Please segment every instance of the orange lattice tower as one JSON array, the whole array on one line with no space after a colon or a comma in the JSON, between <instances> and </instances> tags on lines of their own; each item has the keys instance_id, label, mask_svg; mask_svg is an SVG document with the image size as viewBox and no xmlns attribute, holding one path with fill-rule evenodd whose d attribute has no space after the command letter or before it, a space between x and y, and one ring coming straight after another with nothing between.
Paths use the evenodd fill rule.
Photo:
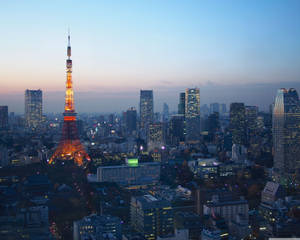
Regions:
<instances>
[{"instance_id":1,"label":"orange lattice tower","mask_svg":"<svg viewBox=\"0 0 300 240\"><path fill-rule=\"evenodd\" d=\"M68 41L67 54L68 58L66 61L66 70L67 74L66 87L65 99L64 120L62 131L62 136L59 144L55 152L49 160L49 164L54 164L58 160L73 160L77 165L81 166L85 162L90 160L90 157L89 157L80 141L77 129L76 120L76 114L74 106L74 94L72 84L72 62L71 58L70 33L68 36Z\"/></svg>"}]
</instances>

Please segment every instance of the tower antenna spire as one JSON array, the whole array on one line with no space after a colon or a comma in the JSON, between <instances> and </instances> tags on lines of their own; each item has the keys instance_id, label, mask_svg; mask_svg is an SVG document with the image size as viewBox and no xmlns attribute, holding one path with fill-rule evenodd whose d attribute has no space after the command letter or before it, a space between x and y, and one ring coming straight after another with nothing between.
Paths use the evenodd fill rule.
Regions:
<instances>
[{"instance_id":1,"label":"tower antenna spire","mask_svg":"<svg viewBox=\"0 0 300 240\"><path fill-rule=\"evenodd\" d=\"M68 46L70 46L70 28L68 26Z\"/></svg>"},{"instance_id":2,"label":"tower antenna spire","mask_svg":"<svg viewBox=\"0 0 300 240\"><path fill-rule=\"evenodd\" d=\"M70 28L68 28L68 41L67 54L69 61L71 56L71 52L70 37Z\"/></svg>"}]
</instances>

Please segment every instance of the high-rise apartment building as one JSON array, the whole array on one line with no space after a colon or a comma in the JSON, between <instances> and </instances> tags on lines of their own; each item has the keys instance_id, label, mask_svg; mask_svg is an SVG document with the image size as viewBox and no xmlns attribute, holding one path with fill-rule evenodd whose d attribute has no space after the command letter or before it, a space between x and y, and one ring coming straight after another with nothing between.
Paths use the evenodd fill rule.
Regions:
<instances>
[{"instance_id":1,"label":"high-rise apartment building","mask_svg":"<svg viewBox=\"0 0 300 240\"><path fill-rule=\"evenodd\" d=\"M154 240L158 237L165 237L174 234L174 215L172 207L170 202L166 200L160 200L151 195L144 195L144 196L131 197L130 215L131 213L131 224L134 229L139 232L142 233L147 240Z\"/></svg>"},{"instance_id":2,"label":"high-rise apartment building","mask_svg":"<svg viewBox=\"0 0 300 240\"><path fill-rule=\"evenodd\" d=\"M8 128L8 106L0 106L0 130L4 130Z\"/></svg>"},{"instance_id":3,"label":"high-rise apartment building","mask_svg":"<svg viewBox=\"0 0 300 240\"><path fill-rule=\"evenodd\" d=\"M277 91L273 113L273 136L274 158L274 168L277 173L282 176L287 177L291 176L291 174L296 173L300 168L300 106L298 94L296 90L292 88L288 90L283 88Z\"/></svg>"},{"instance_id":4,"label":"high-rise apartment building","mask_svg":"<svg viewBox=\"0 0 300 240\"><path fill-rule=\"evenodd\" d=\"M190 89L186 89L185 96L185 109L186 129L186 141L191 142L198 141L200 137L200 90L197 88L188 88Z\"/></svg>"},{"instance_id":5,"label":"high-rise apartment building","mask_svg":"<svg viewBox=\"0 0 300 240\"><path fill-rule=\"evenodd\" d=\"M25 92L25 117L26 127L33 130L38 128L41 125L42 121L42 104L43 106L42 97L42 91L40 90L28 90L28 88Z\"/></svg>"},{"instance_id":6,"label":"high-rise apartment building","mask_svg":"<svg viewBox=\"0 0 300 240\"><path fill-rule=\"evenodd\" d=\"M150 123L151 124L153 121L154 116L153 99L153 91L151 90L141 90L140 93L140 128L143 129L147 129Z\"/></svg>"},{"instance_id":7,"label":"high-rise apartment building","mask_svg":"<svg viewBox=\"0 0 300 240\"><path fill-rule=\"evenodd\" d=\"M234 144L245 145L246 143L246 124L245 107L244 103L231 103L230 106L230 129L232 136L232 143Z\"/></svg>"},{"instance_id":8,"label":"high-rise apartment building","mask_svg":"<svg viewBox=\"0 0 300 240\"><path fill-rule=\"evenodd\" d=\"M135 108L133 107L129 108L126 112L126 125L127 133L131 135L135 130L136 132L137 122L137 112Z\"/></svg>"},{"instance_id":9,"label":"high-rise apartment building","mask_svg":"<svg viewBox=\"0 0 300 240\"><path fill-rule=\"evenodd\" d=\"M185 92L181 93L180 92L179 99L178 110L178 114L186 115L185 114Z\"/></svg>"}]
</instances>

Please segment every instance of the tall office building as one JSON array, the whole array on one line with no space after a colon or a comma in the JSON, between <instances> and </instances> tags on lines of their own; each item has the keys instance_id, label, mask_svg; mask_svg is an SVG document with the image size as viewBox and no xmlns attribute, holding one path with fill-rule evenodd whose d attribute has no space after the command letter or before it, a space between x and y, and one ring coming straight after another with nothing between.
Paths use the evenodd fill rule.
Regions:
<instances>
[{"instance_id":1,"label":"tall office building","mask_svg":"<svg viewBox=\"0 0 300 240\"><path fill-rule=\"evenodd\" d=\"M169 129L169 136L170 144L173 145L178 145L180 141L181 142L184 141L184 116L180 114L176 115L174 115L171 117Z\"/></svg>"},{"instance_id":2,"label":"tall office building","mask_svg":"<svg viewBox=\"0 0 300 240\"><path fill-rule=\"evenodd\" d=\"M9 162L8 151L7 147L4 143L3 145L0 139L0 167L4 167L8 165L9 165Z\"/></svg>"},{"instance_id":3,"label":"tall office building","mask_svg":"<svg viewBox=\"0 0 300 240\"><path fill-rule=\"evenodd\" d=\"M143 129L147 130L149 124L153 123L154 116L153 99L153 91L151 90L141 90L140 93L140 128Z\"/></svg>"},{"instance_id":4,"label":"tall office building","mask_svg":"<svg viewBox=\"0 0 300 240\"><path fill-rule=\"evenodd\" d=\"M135 108L133 107L129 108L126 112L126 123L127 133L131 135L132 134L136 131L137 123L137 112Z\"/></svg>"},{"instance_id":5,"label":"tall office building","mask_svg":"<svg viewBox=\"0 0 300 240\"><path fill-rule=\"evenodd\" d=\"M197 88L188 88L190 89L186 89L185 96L185 109L186 129L186 141L191 142L198 141L200 137L200 90Z\"/></svg>"},{"instance_id":6,"label":"tall office building","mask_svg":"<svg viewBox=\"0 0 300 240\"><path fill-rule=\"evenodd\" d=\"M245 145L246 143L246 123L245 108L244 103L231 103L230 106L230 129L232 136L232 143L234 144Z\"/></svg>"},{"instance_id":7,"label":"tall office building","mask_svg":"<svg viewBox=\"0 0 300 240\"><path fill-rule=\"evenodd\" d=\"M245 112L246 130L247 140L247 144L250 144L250 141L252 137L256 135L257 126L258 108L257 106L246 106L245 108Z\"/></svg>"},{"instance_id":8,"label":"tall office building","mask_svg":"<svg viewBox=\"0 0 300 240\"><path fill-rule=\"evenodd\" d=\"M226 104L221 104L220 109L220 114L223 115L227 112Z\"/></svg>"},{"instance_id":9,"label":"tall office building","mask_svg":"<svg viewBox=\"0 0 300 240\"><path fill-rule=\"evenodd\" d=\"M300 170L300 107L299 98L296 90L292 88L288 90L283 88L277 91L273 113L273 135L274 157L274 168L276 172L285 177L289 177L291 173L292 174Z\"/></svg>"},{"instance_id":10,"label":"tall office building","mask_svg":"<svg viewBox=\"0 0 300 240\"><path fill-rule=\"evenodd\" d=\"M210 106L210 114L217 112L218 114L220 111L220 107L219 103L211 103Z\"/></svg>"},{"instance_id":11,"label":"tall office building","mask_svg":"<svg viewBox=\"0 0 300 240\"><path fill-rule=\"evenodd\" d=\"M0 106L0 130L4 130L8 128L8 106Z\"/></svg>"},{"instance_id":12,"label":"tall office building","mask_svg":"<svg viewBox=\"0 0 300 240\"><path fill-rule=\"evenodd\" d=\"M220 128L219 114L218 112L215 112L211 113L208 117L207 128L208 126L208 136L210 141L213 141L216 134L216 133Z\"/></svg>"},{"instance_id":13,"label":"tall office building","mask_svg":"<svg viewBox=\"0 0 300 240\"><path fill-rule=\"evenodd\" d=\"M180 92L179 99L178 110L178 114L186 115L185 114L185 92L181 93Z\"/></svg>"},{"instance_id":14,"label":"tall office building","mask_svg":"<svg viewBox=\"0 0 300 240\"><path fill-rule=\"evenodd\" d=\"M163 105L163 113L162 118L163 122L168 122L169 120L169 107L165 102Z\"/></svg>"},{"instance_id":15,"label":"tall office building","mask_svg":"<svg viewBox=\"0 0 300 240\"><path fill-rule=\"evenodd\" d=\"M40 90L28 90L28 88L25 92L25 117L26 127L33 130L38 128L41 125L42 121L42 95L42 91Z\"/></svg>"},{"instance_id":16,"label":"tall office building","mask_svg":"<svg viewBox=\"0 0 300 240\"><path fill-rule=\"evenodd\" d=\"M170 202L166 200L160 200L156 198L151 195L144 195L144 196L131 197L130 215L131 213L131 224L134 229L139 232L142 233L147 240L154 240L158 237L164 237L172 235L174 232L174 223L173 210Z\"/></svg>"}]
</instances>

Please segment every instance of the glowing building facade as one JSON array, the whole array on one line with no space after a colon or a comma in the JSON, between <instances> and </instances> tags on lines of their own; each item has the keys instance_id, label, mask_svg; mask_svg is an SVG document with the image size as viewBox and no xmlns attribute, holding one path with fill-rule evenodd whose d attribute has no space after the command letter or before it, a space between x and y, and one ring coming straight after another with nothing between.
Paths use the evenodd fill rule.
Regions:
<instances>
[{"instance_id":1,"label":"glowing building facade","mask_svg":"<svg viewBox=\"0 0 300 240\"><path fill-rule=\"evenodd\" d=\"M64 119L61 140L55 152L50 159L49 163L52 164L56 162L56 160L73 160L76 164L80 166L85 163L85 161L90 159L83 146L80 141L77 128L76 119L76 114L74 104L74 96L72 78L72 64L71 55L70 36L68 36L68 41L67 54L68 58L66 61L67 74L66 87L65 98Z\"/></svg>"},{"instance_id":2,"label":"glowing building facade","mask_svg":"<svg viewBox=\"0 0 300 240\"><path fill-rule=\"evenodd\" d=\"M40 90L28 90L28 88L25 92L25 119L26 127L32 130L39 128L42 122L42 104L43 106L42 99L42 91Z\"/></svg>"},{"instance_id":3,"label":"glowing building facade","mask_svg":"<svg viewBox=\"0 0 300 240\"><path fill-rule=\"evenodd\" d=\"M190 89L186 89L185 96L185 109L186 129L186 141L190 142L199 141L200 139L200 90L197 88L188 88Z\"/></svg>"},{"instance_id":4,"label":"glowing building facade","mask_svg":"<svg viewBox=\"0 0 300 240\"><path fill-rule=\"evenodd\" d=\"M298 172L300 168L300 104L298 94L296 90L292 88L288 90L283 88L278 90L273 111L273 135L274 157L274 170L282 176L289 177Z\"/></svg>"},{"instance_id":5,"label":"glowing building facade","mask_svg":"<svg viewBox=\"0 0 300 240\"><path fill-rule=\"evenodd\" d=\"M140 128L143 129L147 129L147 128L153 121L154 114L153 105L153 91L151 90L141 90L140 93Z\"/></svg>"},{"instance_id":6,"label":"glowing building facade","mask_svg":"<svg viewBox=\"0 0 300 240\"><path fill-rule=\"evenodd\" d=\"M232 142L233 144L246 145L246 122L245 107L244 103L231 103L230 106L230 129L232 136Z\"/></svg>"}]
</instances>

